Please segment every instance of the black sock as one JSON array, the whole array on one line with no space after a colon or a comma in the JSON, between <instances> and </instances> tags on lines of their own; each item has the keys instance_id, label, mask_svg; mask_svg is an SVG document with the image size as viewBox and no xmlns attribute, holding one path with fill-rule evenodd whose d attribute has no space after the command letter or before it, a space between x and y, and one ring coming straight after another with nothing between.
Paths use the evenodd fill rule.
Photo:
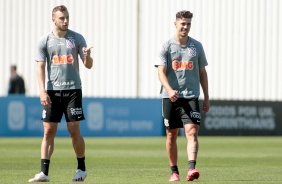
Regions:
<instances>
[{"instance_id":1,"label":"black sock","mask_svg":"<svg viewBox=\"0 0 282 184\"><path fill-rule=\"evenodd\" d=\"M50 161L51 160L45 159L41 159L41 171L47 176L48 176Z\"/></svg>"},{"instance_id":2,"label":"black sock","mask_svg":"<svg viewBox=\"0 0 282 184\"><path fill-rule=\"evenodd\" d=\"M85 165L85 157L81 157L83 158L77 158L78 164L77 170L78 169L79 169L83 171L85 171L86 170Z\"/></svg>"},{"instance_id":3,"label":"black sock","mask_svg":"<svg viewBox=\"0 0 282 184\"><path fill-rule=\"evenodd\" d=\"M189 160L188 163L188 170L191 169L195 169L196 164L196 160Z\"/></svg>"},{"instance_id":4,"label":"black sock","mask_svg":"<svg viewBox=\"0 0 282 184\"><path fill-rule=\"evenodd\" d=\"M172 173L180 174L179 173L177 165L173 166L171 166L171 169Z\"/></svg>"}]
</instances>

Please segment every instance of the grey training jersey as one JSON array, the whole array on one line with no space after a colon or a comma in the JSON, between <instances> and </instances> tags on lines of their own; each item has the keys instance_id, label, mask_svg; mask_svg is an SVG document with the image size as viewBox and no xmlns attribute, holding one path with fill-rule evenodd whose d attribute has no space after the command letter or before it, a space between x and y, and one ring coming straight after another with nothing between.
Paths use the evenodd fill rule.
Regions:
<instances>
[{"instance_id":1,"label":"grey training jersey","mask_svg":"<svg viewBox=\"0 0 282 184\"><path fill-rule=\"evenodd\" d=\"M174 90L178 91L179 98L190 98L199 97L200 93L200 82L199 69L208 65L202 44L198 41L190 37L187 42L185 46L181 46L176 42L175 38L172 38L163 44L158 54L156 61L155 66L166 66L167 68L166 75L168 79L169 84ZM169 97L167 92L162 85L161 92L162 98L167 98Z\"/></svg>"},{"instance_id":2,"label":"grey training jersey","mask_svg":"<svg viewBox=\"0 0 282 184\"><path fill-rule=\"evenodd\" d=\"M79 71L79 61L78 54L82 60L84 56L82 49L83 47L87 47L84 37L80 34L70 30L68 30L64 38L58 38L51 32L47 34L40 38L38 45L37 52L35 60L39 62L43 61L48 63L46 63L48 75L47 90L62 90L77 89L81 89L81 81Z\"/></svg>"}]
</instances>

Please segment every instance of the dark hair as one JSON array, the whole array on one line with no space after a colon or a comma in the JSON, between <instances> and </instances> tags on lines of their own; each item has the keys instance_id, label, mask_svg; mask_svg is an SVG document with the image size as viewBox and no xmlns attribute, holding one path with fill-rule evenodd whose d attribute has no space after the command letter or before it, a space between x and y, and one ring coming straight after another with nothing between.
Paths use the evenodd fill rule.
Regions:
<instances>
[{"instance_id":1,"label":"dark hair","mask_svg":"<svg viewBox=\"0 0 282 184\"><path fill-rule=\"evenodd\" d=\"M182 10L184 11L180 11L176 13L176 19L187 18L192 18L193 17L193 13L190 12L190 11Z\"/></svg>"},{"instance_id":2,"label":"dark hair","mask_svg":"<svg viewBox=\"0 0 282 184\"><path fill-rule=\"evenodd\" d=\"M16 71L17 70L17 66L15 65L11 65L11 68Z\"/></svg>"},{"instance_id":3,"label":"dark hair","mask_svg":"<svg viewBox=\"0 0 282 184\"><path fill-rule=\"evenodd\" d=\"M66 7L63 5L59 5L61 6L57 6L53 9L52 13L52 17L54 17L55 12L59 11L63 12L67 12L68 11Z\"/></svg>"}]
</instances>

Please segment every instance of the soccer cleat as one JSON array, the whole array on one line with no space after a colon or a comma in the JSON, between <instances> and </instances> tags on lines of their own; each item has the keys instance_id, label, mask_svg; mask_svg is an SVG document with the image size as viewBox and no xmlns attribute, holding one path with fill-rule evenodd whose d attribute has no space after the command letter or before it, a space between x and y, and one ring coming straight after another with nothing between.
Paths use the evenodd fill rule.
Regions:
<instances>
[{"instance_id":1,"label":"soccer cleat","mask_svg":"<svg viewBox=\"0 0 282 184\"><path fill-rule=\"evenodd\" d=\"M29 182L49 182L50 181L49 176L46 176L43 172L39 172L41 173L36 174L34 178L29 179L28 183Z\"/></svg>"},{"instance_id":2,"label":"soccer cleat","mask_svg":"<svg viewBox=\"0 0 282 184\"><path fill-rule=\"evenodd\" d=\"M187 174L186 180L189 181L193 181L194 179L198 179L200 176L199 170L198 172L196 169L189 169L188 173Z\"/></svg>"},{"instance_id":3,"label":"soccer cleat","mask_svg":"<svg viewBox=\"0 0 282 184\"><path fill-rule=\"evenodd\" d=\"M170 176L169 182L175 182L180 181L179 174L175 173L172 173L171 178Z\"/></svg>"},{"instance_id":4,"label":"soccer cleat","mask_svg":"<svg viewBox=\"0 0 282 184\"><path fill-rule=\"evenodd\" d=\"M84 181L87 175L87 172L85 171L83 171L79 169L75 171L77 172L76 173L73 179L72 178L72 182L80 182Z\"/></svg>"}]
</instances>

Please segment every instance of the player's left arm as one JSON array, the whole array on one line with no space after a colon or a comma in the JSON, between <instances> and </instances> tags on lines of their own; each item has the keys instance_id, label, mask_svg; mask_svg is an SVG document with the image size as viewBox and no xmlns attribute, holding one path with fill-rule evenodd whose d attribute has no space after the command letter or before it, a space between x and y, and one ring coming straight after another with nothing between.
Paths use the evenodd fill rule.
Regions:
<instances>
[{"instance_id":1,"label":"player's left arm","mask_svg":"<svg viewBox=\"0 0 282 184\"><path fill-rule=\"evenodd\" d=\"M91 49L94 47L85 48L84 46L82 49L84 55L83 62L86 68L91 69L93 65L93 60L91 56L90 57L91 53Z\"/></svg>"},{"instance_id":2,"label":"player's left arm","mask_svg":"<svg viewBox=\"0 0 282 184\"><path fill-rule=\"evenodd\" d=\"M203 91L204 97L203 105L202 109L204 112L208 112L209 110L210 104L209 99L208 84L208 78L207 73L205 67L203 67L199 69L200 77L200 83Z\"/></svg>"}]
</instances>

